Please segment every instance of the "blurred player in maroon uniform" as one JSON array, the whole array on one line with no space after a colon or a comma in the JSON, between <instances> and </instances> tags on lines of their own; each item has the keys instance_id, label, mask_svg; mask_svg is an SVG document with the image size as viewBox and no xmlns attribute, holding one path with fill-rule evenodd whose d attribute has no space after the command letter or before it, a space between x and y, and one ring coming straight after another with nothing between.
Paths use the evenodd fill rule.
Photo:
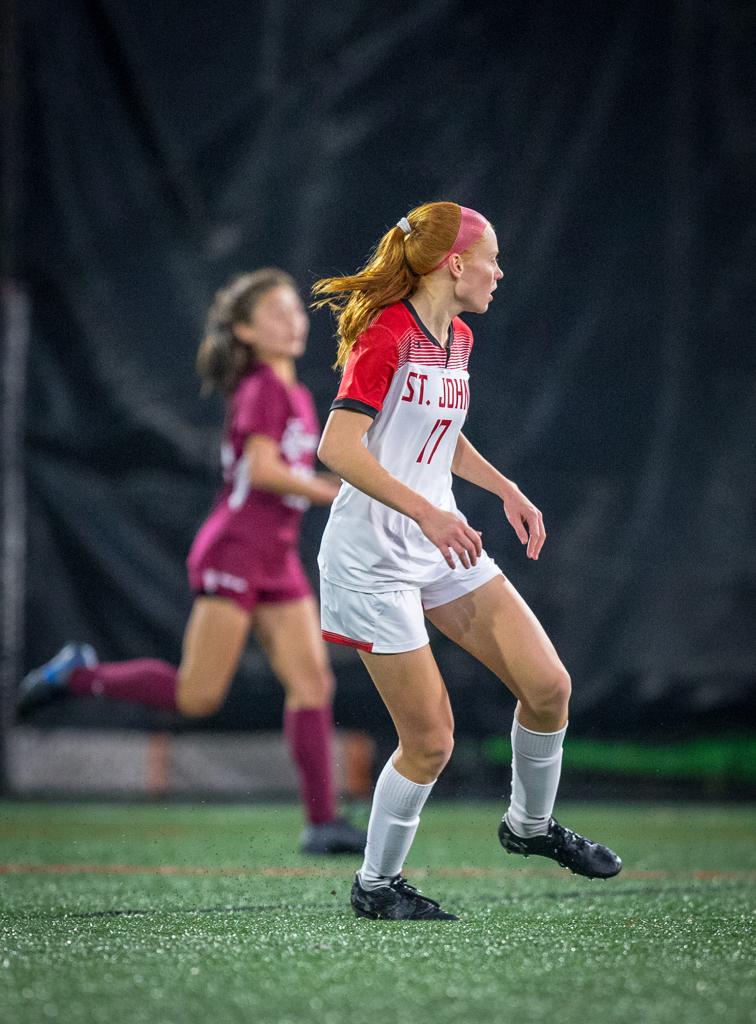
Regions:
<instances>
[{"instance_id":1,"label":"blurred player in maroon uniform","mask_svg":"<svg viewBox=\"0 0 756 1024\"><path fill-rule=\"evenodd\" d=\"M221 390L228 400L222 455L225 485L194 541L187 562L190 585L195 597L178 668L153 658L101 665L88 644L68 644L50 662L29 674L20 685L18 707L20 715L59 695L97 695L179 712L187 717L208 717L222 705L252 628L285 692L284 731L300 777L302 801L309 822L301 843L307 853L361 852L365 835L336 814L331 768L333 678L320 630L318 608L298 555L301 516L310 504L330 505L339 490L338 478L312 470L320 430L311 394L296 378L295 361L305 350L309 319L291 277L278 269L266 268L236 278L218 294L208 316L206 335L199 349L197 366L206 388Z\"/></svg>"},{"instance_id":2,"label":"blurred player in maroon uniform","mask_svg":"<svg viewBox=\"0 0 756 1024\"><path fill-rule=\"evenodd\" d=\"M474 337L459 313L486 313L501 276L496 235L490 223L475 210L437 201L414 209L383 236L368 264L354 275L321 280L314 290L338 315L342 380L319 449L322 460L345 481L332 507L320 549L322 624L325 639L356 647L396 725L399 746L382 771L375 789L364 860L352 887L352 907L360 917L398 919L450 919L454 917L406 883L401 874L425 802L453 747L453 718L447 690L430 648L425 619L496 674L518 699L513 729L512 801L499 826L499 840L509 852L549 857L578 874L610 878L622 865L613 851L561 826L552 816L559 780L570 690L569 675L536 617L483 548L480 536L457 509L452 489L453 473L496 495L530 558L537 559L546 538L541 513L516 486L480 455L462 432L471 394L468 364Z\"/></svg>"}]
</instances>

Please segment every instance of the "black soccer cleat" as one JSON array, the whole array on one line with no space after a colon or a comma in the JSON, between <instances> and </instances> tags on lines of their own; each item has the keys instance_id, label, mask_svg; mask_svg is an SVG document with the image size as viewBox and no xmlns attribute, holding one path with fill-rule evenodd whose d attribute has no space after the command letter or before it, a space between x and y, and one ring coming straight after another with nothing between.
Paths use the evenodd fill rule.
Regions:
<instances>
[{"instance_id":1,"label":"black soccer cleat","mask_svg":"<svg viewBox=\"0 0 756 1024\"><path fill-rule=\"evenodd\" d=\"M622 866L621 859L608 847L591 841L575 832L560 825L554 818L550 818L547 833L525 838L514 833L504 816L500 824L498 834L501 844L508 853L514 853L526 856L543 856L554 860L563 867L576 874L591 878L609 878L618 874Z\"/></svg>"},{"instance_id":2,"label":"black soccer cleat","mask_svg":"<svg viewBox=\"0 0 756 1024\"><path fill-rule=\"evenodd\" d=\"M97 654L90 644L69 642L48 662L28 673L19 685L16 701L16 710L19 720L25 717L36 708L65 695L67 682L72 672L77 668L83 667L92 668L98 664Z\"/></svg>"},{"instance_id":3,"label":"black soccer cleat","mask_svg":"<svg viewBox=\"0 0 756 1024\"><path fill-rule=\"evenodd\" d=\"M340 817L329 822L311 825L306 828L300 838L300 849L303 854L317 855L360 854L364 851L366 843L366 832L353 826L347 819Z\"/></svg>"},{"instance_id":4,"label":"black soccer cleat","mask_svg":"<svg viewBox=\"0 0 756 1024\"><path fill-rule=\"evenodd\" d=\"M392 920L460 920L457 916L442 910L438 902L424 896L401 876L397 875L386 884L375 889L366 890L361 885L357 875L351 890L351 904L357 916L371 919Z\"/></svg>"}]
</instances>

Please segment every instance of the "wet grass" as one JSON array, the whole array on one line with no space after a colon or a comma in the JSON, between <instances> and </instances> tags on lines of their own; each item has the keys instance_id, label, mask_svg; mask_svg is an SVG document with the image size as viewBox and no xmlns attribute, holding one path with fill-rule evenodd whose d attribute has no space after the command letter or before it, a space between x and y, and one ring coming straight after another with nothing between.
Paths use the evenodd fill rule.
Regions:
<instances>
[{"instance_id":1,"label":"wet grass","mask_svg":"<svg viewBox=\"0 0 756 1024\"><path fill-rule=\"evenodd\" d=\"M430 802L409 863L412 881L462 917L458 924L359 922L346 905L354 860L305 858L296 851L299 811L283 807L70 805L0 804L0 1017L19 1024L59 1021L68 1024L189 1024L215 1022L354 1024L375 1020L401 1024L558 1020L562 1024L599 1020L622 1024L752 1020L756 997L754 919L756 880L756 808L560 806L560 820L612 845L623 855L625 871L605 884L572 877L547 861L506 857L494 837L500 807L488 804L453 805Z\"/></svg>"}]
</instances>

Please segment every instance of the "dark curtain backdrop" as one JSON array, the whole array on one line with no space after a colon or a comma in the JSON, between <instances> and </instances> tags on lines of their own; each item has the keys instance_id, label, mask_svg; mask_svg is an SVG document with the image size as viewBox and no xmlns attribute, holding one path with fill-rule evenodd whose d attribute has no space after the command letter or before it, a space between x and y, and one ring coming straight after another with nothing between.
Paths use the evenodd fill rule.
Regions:
<instances>
[{"instance_id":1,"label":"dark curtain backdrop","mask_svg":"<svg viewBox=\"0 0 756 1024\"><path fill-rule=\"evenodd\" d=\"M104 660L149 654L176 661L189 601L182 560L218 485L219 400L201 400L193 364L205 311L215 289L236 271L274 262L291 271L305 292L316 277L356 267L386 228L420 201L447 197L482 210L497 227L506 275L487 316L468 318L476 334L468 435L543 511L550 537L540 562L528 563L492 496L459 485L458 503L549 630L575 681L572 728L583 734L653 738L742 727L753 720L756 588L756 423L754 337L756 146L753 62L756 7L738 0L554 4L444 0L392 6L348 0L337 4L86 0L34 0L21 8L25 142L22 272L34 301L25 432L28 545L25 665L48 658L68 637L92 641ZM509 716L496 684L464 654L435 638L462 731L504 732ZM281 700L271 675L253 645L216 726L270 727ZM338 650L339 719L347 724L385 723L359 662ZM301 371L324 417L334 392L332 324L317 313ZM305 525L305 556L312 575L324 513L315 510ZM54 714L100 722L102 711L68 705ZM142 725L155 719L120 708L110 718Z\"/></svg>"}]
</instances>

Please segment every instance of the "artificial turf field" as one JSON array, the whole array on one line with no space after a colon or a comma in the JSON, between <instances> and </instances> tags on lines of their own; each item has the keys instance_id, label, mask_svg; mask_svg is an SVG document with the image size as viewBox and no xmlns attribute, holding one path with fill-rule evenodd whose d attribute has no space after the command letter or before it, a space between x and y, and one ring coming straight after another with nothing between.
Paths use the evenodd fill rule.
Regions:
<instances>
[{"instance_id":1,"label":"artificial turf field","mask_svg":"<svg viewBox=\"0 0 756 1024\"><path fill-rule=\"evenodd\" d=\"M407 867L409 879L463 918L457 923L374 922L353 918L347 899L355 858L310 859L295 852L301 812L284 806L0 804L0 1019L9 1024L97 1024L178 1024L246 1022L257 1024L331 1024L453 1022L620 1022L630 1024L754 1021L756 1014L755 946L756 807L562 804L560 821L614 846L626 864L620 877L604 883L573 877L548 860L507 856L494 836L502 805L429 802Z\"/></svg>"}]
</instances>

